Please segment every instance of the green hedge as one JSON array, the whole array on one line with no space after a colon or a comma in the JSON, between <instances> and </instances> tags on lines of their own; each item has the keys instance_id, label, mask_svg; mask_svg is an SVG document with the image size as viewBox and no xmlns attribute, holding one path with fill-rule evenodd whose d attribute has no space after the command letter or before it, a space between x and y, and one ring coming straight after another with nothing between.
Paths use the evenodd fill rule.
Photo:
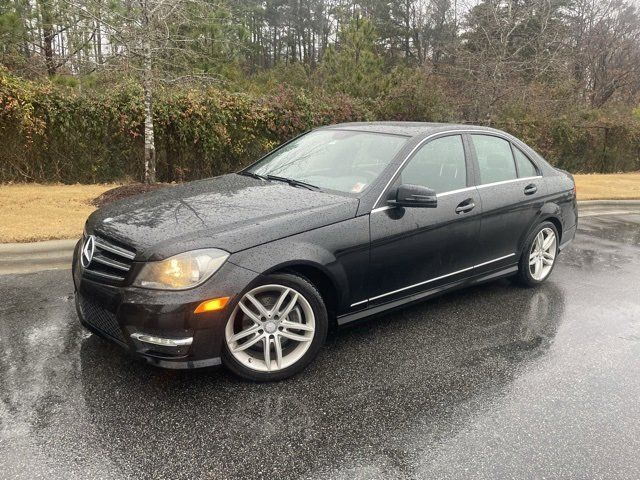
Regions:
<instances>
[{"instance_id":1,"label":"green hedge","mask_svg":"<svg viewBox=\"0 0 640 480\"><path fill-rule=\"evenodd\" d=\"M89 183L143 179L143 116L142 93L136 84L124 83L96 92L25 81L0 70L0 182L38 182ZM253 95L233 93L217 89L165 90L157 91L154 107L159 181L190 180L232 171L254 160L261 154L297 134L318 125L378 118L405 118L410 105L403 105L404 96L396 96L394 102L371 102L367 105L343 95L311 94L301 90L281 89L271 94ZM574 172L606 172L640 170L640 120L624 117L612 119L594 115L578 119L558 118L503 121L495 126L513 133L535 148L552 163Z\"/></svg>"},{"instance_id":2,"label":"green hedge","mask_svg":"<svg viewBox=\"0 0 640 480\"><path fill-rule=\"evenodd\" d=\"M573 118L559 117L527 122L506 121L495 126L511 133L524 141L554 165L574 173L614 173L640 170L640 122L633 118L618 118L613 120L609 117L599 115L594 118Z\"/></svg>"},{"instance_id":3,"label":"green hedge","mask_svg":"<svg viewBox=\"0 0 640 480\"><path fill-rule=\"evenodd\" d=\"M0 73L0 182L25 181L76 183L93 183L127 179L140 180L143 174L143 114L142 93L136 85L121 85L104 92L82 93L48 84L29 83ZM236 170L286 140L317 125L371 119L371 113L358 102L341 95L321 99L300 91L280 90L268 96L256 97L213 89L199 90L158 91L154 105L159 181L188 180Z\"/></svg>"}]
</instances>

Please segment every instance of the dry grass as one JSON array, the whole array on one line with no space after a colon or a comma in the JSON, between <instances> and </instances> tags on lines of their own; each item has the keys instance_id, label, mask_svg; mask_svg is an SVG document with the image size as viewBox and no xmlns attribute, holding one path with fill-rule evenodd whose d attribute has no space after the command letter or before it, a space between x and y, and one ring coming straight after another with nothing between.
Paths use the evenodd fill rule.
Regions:
<instances>
[{"instance_id":1,"label":"dry grass","mask_svg":"<svg viewBox=\"0 0 640 480\"><path fill-rule=\"evenodd\" d=\"M89 214L96 208L89 203L95 198L118 185L55 185L22 184L18 185L0 185L0 243L11 242L23 242L75 238L81 235L84 222ZM635 173L603 175L599 174L575 175L578 200L609 199L640 199L640 172Z\"/></svg>"},{"instance_id":2,"label":"dry grass","mask_svg":"<svg viewBox=\"0 0 640 480\"><path fill-rule=\"evenodd\" d=\"M576 183L578 200L620 199L640 199L640 172L617 174L580 174L574 175Z\"/></svg>"},{"instance_id":3,"label":"dry grass","mask_svg":"<svg viewBox=\"0 0 640 480\"><path fill-rule=\"evenodd\" d=\"M17 185L0 185L0 243L11 242L25 242L58 239L78 238L81 234L86 217L96 208L89 202L115 185L54 185L21 184Z\"/></svg>"}]
</instances>

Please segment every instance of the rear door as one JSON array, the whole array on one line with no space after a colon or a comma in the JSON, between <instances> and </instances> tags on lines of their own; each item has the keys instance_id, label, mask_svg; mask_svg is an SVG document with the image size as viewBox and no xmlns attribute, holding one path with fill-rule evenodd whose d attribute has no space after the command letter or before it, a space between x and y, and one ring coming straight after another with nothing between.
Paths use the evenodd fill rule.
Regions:
<instances>
[{"instance_id":1,"label":"rear door","mask_svg":"<svg viewBox=\"0 0 640 480\"><path fill-rule=\"evenodd\" d=\"M485 134L469 134L476 165L478 187L483 211L480 230L479 245L481 256L475 273L487 272L517 262L520 249L527 233L536 220L544 202L545 186L540 175L538 167L527 156L508 140L497 135Z\"/></svg>"},{"instance_id":2,"label":"rear door","mask_svg":"<svg viewBox=\"0 0 640 480\"><path fill-rule=\"evenodd\" d=\"M437 192L438 204L436 208L399 207L387 208L385 202L372 211L370 218L371 238L370 283L368 287L370 305L383 303L462 278L470 273L477 255L476 241L479 234L481 205L478 192L472 184L472 175L467 174L469 160L465 154L465 143L462 135L451 135L433 139L419 147L397 175L392 187L387 193L391 198L400 184L411 184L425 186L433 189Z\"/></svg>"}]
</instances>

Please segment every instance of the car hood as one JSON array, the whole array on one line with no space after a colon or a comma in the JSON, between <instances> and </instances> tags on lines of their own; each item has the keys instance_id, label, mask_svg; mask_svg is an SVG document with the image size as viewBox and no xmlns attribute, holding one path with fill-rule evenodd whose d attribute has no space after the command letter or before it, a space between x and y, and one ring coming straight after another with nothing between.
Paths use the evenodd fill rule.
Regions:
<instances>
[{"instance_id":1,"label":"car hood","mask_svg":"<svg viewBox=\"0 0 640 480\"><path fill-rule=\"evenodd\" d=\"M178 253L199 248L219 248L232 253L251 247L354 217L358 206L357 198L294 187L282 182L260 180L236 174L231 174L163 189L114 202L94 212L87 221L86 231L112 239L136 250L136 260L159 260Z\"/></svg>"}]
</instances>

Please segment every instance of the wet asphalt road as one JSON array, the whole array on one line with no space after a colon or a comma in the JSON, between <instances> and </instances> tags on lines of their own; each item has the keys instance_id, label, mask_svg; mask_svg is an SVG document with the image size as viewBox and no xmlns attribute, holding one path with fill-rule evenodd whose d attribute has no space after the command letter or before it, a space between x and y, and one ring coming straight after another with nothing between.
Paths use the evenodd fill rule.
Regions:
<instances>
[{"instance_id":1,"label":"wet asphalt road","mask_svg":"<svg viewBox=\"0 0 640 480\"><path fill-rule=\"evenodd\" d=\"M187 372L163 371L131 359L118 348L83 331L75 319L69 270L0 277L0 479L175 478L640 478L640 214L583 217L576 241L563 254L548 284L531 291L500 281L449 295L347 328L331 337L315 363L295 379L275 384L249 384L236 379L220 369Z\"/></svg>"}]
</instances>

